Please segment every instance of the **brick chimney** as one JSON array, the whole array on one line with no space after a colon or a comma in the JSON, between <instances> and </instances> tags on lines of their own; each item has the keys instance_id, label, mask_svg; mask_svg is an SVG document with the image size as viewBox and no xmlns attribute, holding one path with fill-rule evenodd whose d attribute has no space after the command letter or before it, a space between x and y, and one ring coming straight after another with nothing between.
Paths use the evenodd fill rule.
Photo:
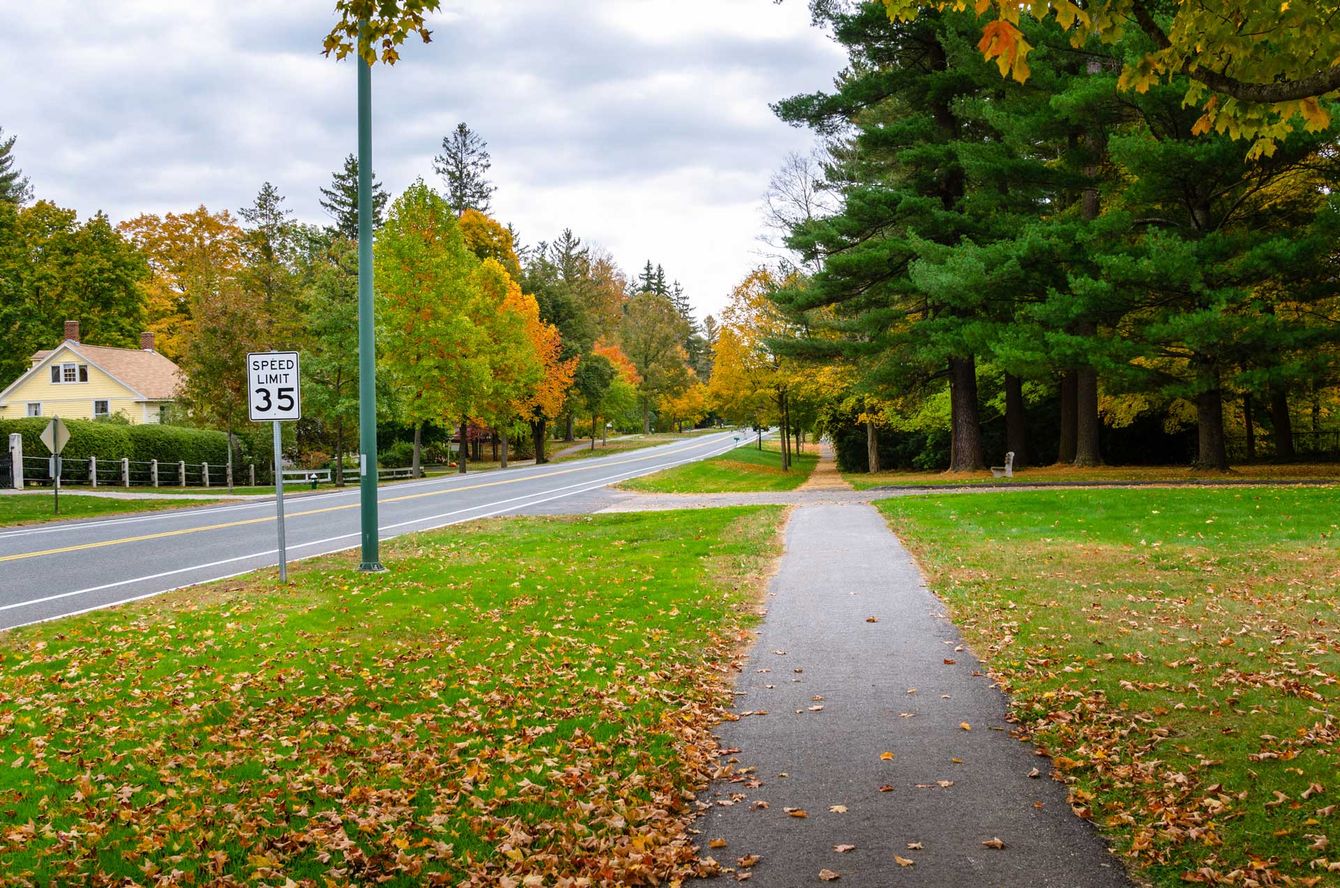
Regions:
<instances>
[{"instance_id":1,"label":"brick chimney","mask_svg":"<svg viewBox=\"0 0 1340 888\"><path fill-rule=\"evenodd\" d=\"M155 350L155 337L153 332L146 331L141 333L140 338L140 346L142 350L151 352Z\"/></svg>"},{"instance_id":2,"label":"brick chimney","mask_svg":"<svg viewBox=\"0 0 1340 888\"><path fill-rule=\"evenodd\" d=\"M78 342L80 341L80 322L77 320L66 320L64 323L64 340Z\"/></svg>"}]
</instances>

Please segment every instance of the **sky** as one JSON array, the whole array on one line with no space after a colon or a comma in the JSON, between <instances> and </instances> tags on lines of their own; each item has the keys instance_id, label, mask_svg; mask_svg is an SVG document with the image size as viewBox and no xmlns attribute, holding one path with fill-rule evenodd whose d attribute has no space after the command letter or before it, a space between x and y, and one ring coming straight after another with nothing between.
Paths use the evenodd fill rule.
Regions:
<instances>
[{"instance_id":1,"label":"sky","mask_svg":"<svg viewBox=\"0 0 1340 888\"><path fill-rule=\"evenodd\" d=\"M733 285L766 258L760 204L770 178L790 151L808 151L813 137L777 121L768 104L790 95L827 88L844 61L834 43L810 24L806 0L444 0L430 44L406 43L399 65L373 69L374 171L393 197L418 177L440 186L431 162L445 136L462 120L487 141L496 185L493 216L517 227L525 244L552 239L566 227L609 252L631 274L650 259L682 282L699 316L720 311ZM274 182L299 220L325 224L318 190L356 147L356 75L353 63L325 59L318 48L334 20L332 0L0 0L6 48L0 59L0 129L18 137L14 156L40 197L88 214L102 209L117 223L143 212L236 209L249 204L263 181Z\"/></svg>"}]
</instances>

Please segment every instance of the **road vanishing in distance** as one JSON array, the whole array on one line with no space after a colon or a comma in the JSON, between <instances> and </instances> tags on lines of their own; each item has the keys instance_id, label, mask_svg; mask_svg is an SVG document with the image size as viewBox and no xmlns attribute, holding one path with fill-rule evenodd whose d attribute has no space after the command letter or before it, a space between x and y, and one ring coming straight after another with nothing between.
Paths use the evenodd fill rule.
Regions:
<instances>
[{"instance_id":1,"label":"road vanishing in distance","mask_svg":"<svg viewBox=\"0 0 1340 888\"><path fill-rule=\"evenodd\" d=\"M73 522L51 523L0 531L0 630L98 609L276 565L278 561L275 502L271 499ZM722 432L629 452L552 464L404 482L378 488L380 539L385 540L404 534L500 515L592 512L608 501L595 493L612 484L726 452L749 440L746 433ZM335 492L286 498L286 547L289 562L356 547L359 543L359 495L357 485Z\"/></svg>"}]
</instances>

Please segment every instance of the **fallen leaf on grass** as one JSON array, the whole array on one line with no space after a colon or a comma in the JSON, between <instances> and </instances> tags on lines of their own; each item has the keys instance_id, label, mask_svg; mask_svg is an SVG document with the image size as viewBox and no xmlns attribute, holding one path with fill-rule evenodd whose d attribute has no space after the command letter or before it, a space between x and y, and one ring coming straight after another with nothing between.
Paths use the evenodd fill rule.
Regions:
<instances>
[{"instance_id":1,"label":"fallen leaf on grass","mask_svg":"<svg viewBox=\"0 0 1340 888\"><path fill-rule=\"evenodd\" d=\"M994 837L983 841L981 844L986 847L998 850L1003 850L1006 846L1004 842L998 837Z\"/></svg>"},{"instance_id":2,"label":"fallen leaf on grass","mask_svg":"<svg viewBox=\"0 0 1340 888\"><path fill-rule=\"evenodd\" d=\"M840 878L840 874L829 869L825 868L820 870L818 877L820 881L828 882L836 880Z\"/></svg>"},{"instance_id":3,"label":"fallen leaf on grass","mask_svg":"<svg viewBox=\"0 0 1340 888\"><path fill-rule=\"evenodd\" d=\"M1313 782L1300 794L1303 800L1309 800L1312 796L1322 794L1326 791L1321 784Z\"/></svg>"},{"instance_id":4,"label":"fallen leaf on grass","mask_svg":"<svg viewBox=\"0 0 1340 888\"><path fill-rule=\"evenodd\" d=\"M915 865L915 861L911 859L895 854L894 857L895 862L901 867L910 867Z\"/></svg>"}]
</instances>

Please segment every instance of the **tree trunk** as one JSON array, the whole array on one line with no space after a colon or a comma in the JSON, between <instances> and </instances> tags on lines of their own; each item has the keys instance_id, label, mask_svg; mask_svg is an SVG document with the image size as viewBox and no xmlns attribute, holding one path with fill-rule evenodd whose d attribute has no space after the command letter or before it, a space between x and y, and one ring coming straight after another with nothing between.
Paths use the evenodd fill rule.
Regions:
<instances>
[{"instance_id":1,"label":"tree trunk","mask_svg":"<svg viewBox=\"0 0 1340 888\"><path fill-rule=\"evenodd\" d=\"M758 429L757 440L757 448L760 452L763 449L762 444L762 438L763 430L761 427Z\"/></svg>"},{"instance_id":2,"label":"tree trunk","mask_svg":"<svg viewBox=\"0 0 1340 888\"><path fill-rule=\"evenodd\" d=\"M1076 454L1077 424L1076 419L1077 413L1076 406L1077 380L1075 371L1069 370L1061 378L1059 395L1060 403L1060 429L1057 465L1073 464Z\"/></svg>"},{"instance_id":3,"label":"tree trunk","mask_svg":"<svg viewBox=\"0 0 1340 888\"><path fill-rule=\"evenodd\" d=\"M1025 412L1025 406L1022 389L1022 379L1007 372L1004 377L1005 397L1006 450L1014 452L1013 468L1018 469L1026 467L1029 463L1027 448L1027 426Z\"/></svg>"},{"instance_id":4,"label":"tree trunk","mask_svg":"<svg viewBox=\"0 0 1340 888\"><path fill-rule=\"evenodd\" d=\"M783 471L789 471L789 427L786 416L786 398L784 393L778 393L777 398L779 424L781 428L780 444L781 466Z\"/></svg>"},{"instance_id":5,"label":"tree trunk","mask_svg":"<svg viewBox=\"0 0 1340 888\"><path fill-rule=\"evenodd\" d=\"M866 443L868 472L876 473L881 471L880 461L878 449L878 440L877 427L872 419L866 419Z\"/></svg>"},{"instance_id":6,"label":"tree trunk","mask_svg":"<svg viewBox=\"0 0 1340 888\"><path fill-rule=\"evenodd\" d=\"M416 478L422 477L421 472L421 450L422 422L417 422L414 428L414 437L412 454L411 473L411 477Z\"/></svg>"},{"instance_id":7,"label":"tree trunk","mask_svg":"<svg viewBox=\"0 0 1340 888\"><path fill-rule=\"evenodd\" d=\"M1216 387L1197 394L1198 445L1197 468L1228 471L1228 464L1223 426L1222 391Z\"/></svg>"},{"instance_id":8,"label":"tree trunk","mask_svg":"<svg viewBox=\"0 0 1340 888\"><path fill-rule=\"evenodd\" d=\"M643 435L649 434L651 430L650 419L650 406L649 399L642 397Z\"/></svg>"},{"instance_id":9,"label":"tree trunk","mask_svg":"<svg viewBox=\"0 0 1340 888\"><path fill-rule=\"evenodd\" d=\"M953 472L982 470L986 467L983 455L978 403L978 394L975 369L975 359L970 356L950 358L951 420L952 456L949 471Z\"/></svg>"},{"instance_id":10,"label":"tree trunk","mask_svg":"<svg viewBox=\"0 0 1340 888\"><path fill-rule=\"evenodd\" d=\"M1244 393L1243 398L1243 408L1246 443L1246 457L1249 462L1254 462L1256 458L1256 451L1255 428L1253 406L1253 398L1251 393Z\"/></svg>"},{"instance_id":11,"label":"tree trunk","mask_svg":"<svg viewBox=\"0 0 1340 888\"><path fill-rule=\"evenodd\" d=\"M499 462L499 455L498 451L499 441L499 436L496 430L492 434L491 438L492 456L492 461Z\"/></svg>"},{"instance_id":12,"label":"tree trunk","mask_svg":"<svg viewBox=\"0 0 1340 888\"><path fill-rule=\"evenodd\" d=\"M343 420L341 416L335 423L335 443L336 447L335 476L335 482L337 487L344 487L344 476L343 457L345 449L344 444L344 429Z\"/></svg>"},{"instance_id":13,"label":"tree trunk","mask_svg":"<svg viewBox=\"0 0 1340 888\"><path fill-rule=\"evenodd\" d=\"M509 450L510 440L510 435L506 434L501 436L500 446L501 444L501 457L500 468L505 469L508 467Z\"/></svg>"},{"instance_id":14,"label":"tree trunk","mask_svg":"<svg viewBox=\"0 0 1340 888\"><path fill-rule=\"evenodd\" d=\"M1294 460L1296 456L1287 391L1283 385L1271 385L1268 412L1272 426L1272 435L1276 460Z\"/></svg>"},{"instance_id":15,"label":"tree trunk","mask_svg":"<svg viewBox=\"0 0 1340 888\"><path fill-rule=\"evenodd\" d=\"M233 466L234 434L230 425L227 432L227 445L228 449L227 468L227 479L229 492L233 493Z\"/></svg>"},{"instance_id":16,"label":"tree trunk","mask_svg":"<svg viewBox=\"0 0 1340 888\"><path fill-rule=\"evenodd\" d=\"M590 448L593 452L596 448L597 430L598 415L594 414L593 413L591 423L591 446Z\"/></svg>"},{"instance_id":17,"label":"tree trunk","mask_svg":"<svg viewBox=\"0 0 1340 888\"><path fill-rule=\"evenodd\" d=\"M459 435L460 443L458 449L458 473L463 474L467 473L468 448L468 419L462 418L459 429Z\"/></svg>"},{"instance_id":18,"label":"tree trunk","mask_svg":"<svg viewBox=\"0 0 1340 888\"><path fill-rule=\"evenodd\" d=\"M575 440L574 425L574 412L570 411L566 414L565 421L565 427L564 438L565 442L571 442Z\"/></svg>"},{"instance_id":19,"label":"tree trunk","mask_svg":"<svg viewBox=\"0 0 1340 888\"><path fill-rule=\"evenodd\" d=\"M1076 449L1073 465L1080 467L1102 466L1099 440L1100 420L1098 409L1098 383L1096 371L1092 368L1081 368L1076 373Z\"/></svg>"},{"instance_id":20,"label":"tree trunk","mask_svg":"<svg viewBox=\"0 0 1340 888\"><path fill-rule=\"evenodd\" d=\"M547 420L542 417L531 421L532 439L536 462L537 465L549 463L546 452L547 434Z\"/></svg>"}]
</instances>

